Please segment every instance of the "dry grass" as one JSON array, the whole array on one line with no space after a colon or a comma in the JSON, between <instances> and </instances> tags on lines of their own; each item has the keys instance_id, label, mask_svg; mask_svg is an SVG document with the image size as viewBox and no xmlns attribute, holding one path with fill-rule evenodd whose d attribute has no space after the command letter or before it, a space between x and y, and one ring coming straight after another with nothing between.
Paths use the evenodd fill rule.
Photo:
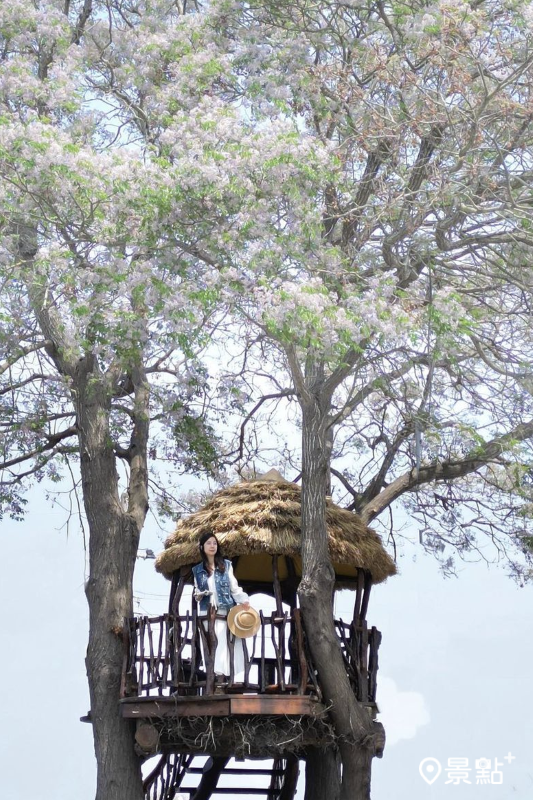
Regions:
<instances>
[{"instance_id":1,"label":"dry grass","mask_svg":"<svg viewBox=\"0 0 533 800\"><path fill-rule=\"evenodd\" d=\"M282 480L262 479L239 483L216 494L198 511L179 522L174 533L169 536L165 544L165 549L156 559L156 569L169 578L177 568L199 562L198 541L205 532L214 533L223 547L224 555L230 558L243 555L262 554L296 556L300 554L301 504L301 486ZM385 550L377 533L366 527L358 516L338 506L328 498L326 516L329 538L330 557L334 563L369 570L375 584L396 573L395 564Z\"/></svg>"}]
</instances>

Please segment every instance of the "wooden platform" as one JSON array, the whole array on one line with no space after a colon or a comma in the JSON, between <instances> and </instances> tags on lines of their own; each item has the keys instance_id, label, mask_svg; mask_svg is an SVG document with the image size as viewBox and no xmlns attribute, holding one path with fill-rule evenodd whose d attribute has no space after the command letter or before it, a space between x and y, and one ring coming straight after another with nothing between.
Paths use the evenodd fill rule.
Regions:
<instances>
[{"instance_id":1,"label":"wooden platform","mask_svg":"<svg viewBox=\"0 0 533 800\"><path fill-rule=\"evenodd\" d=\"M233 694L191 697L133 697L125 698L120 701L122 717L137 719L172 718L183 717L218 717L238 715L254 716L258 715L305 716L315 716L324 713L324 706L314 698L307 695L266 695Z\"/></svg>"}]
</instances>

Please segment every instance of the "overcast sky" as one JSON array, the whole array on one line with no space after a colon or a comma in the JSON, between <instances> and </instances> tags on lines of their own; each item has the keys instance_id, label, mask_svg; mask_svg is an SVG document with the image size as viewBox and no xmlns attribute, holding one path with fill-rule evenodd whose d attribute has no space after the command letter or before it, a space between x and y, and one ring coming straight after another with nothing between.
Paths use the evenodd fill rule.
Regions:
<instances>
[{"instance_id":1,"label":"overcast sky","mask_svg":"<svg viewBox=\"0 0 533 800\"><path fill-rule=\"evenodd\" d=\"M372 799L420 800L530 800L533 795L533 695L531 690L533 655L533 587L520 589L499 569L476 564L463 567L458 579L442 579L435 562L414 545L399 562L400 575L373 589L367 620L383 632L377 697L389 740L382 760L374 760ZM3 733L0 760L3 800L94 800L95 768L90 725L78 721L89 709L84 663L88 614L83 590L85 558L81 534L61 529L65 513L42 500L42 494L24 523L1 522L0 596L3 615L0 673L2 724ZM138 561L136 588L142 613L160 613L166 610L168 583L154 571L152 561ZM447 783L448 758L468 759L470 784ZM481 758L500 761L492 784L476 783L475 761ZM437 758L443 771L431 786L420 777L419 764L425 758ZM159 551L163 534L149 524L141 545ZM337 615L350 619L354 596L347 591L337 598Z\"/></svg>"}]
</instances>

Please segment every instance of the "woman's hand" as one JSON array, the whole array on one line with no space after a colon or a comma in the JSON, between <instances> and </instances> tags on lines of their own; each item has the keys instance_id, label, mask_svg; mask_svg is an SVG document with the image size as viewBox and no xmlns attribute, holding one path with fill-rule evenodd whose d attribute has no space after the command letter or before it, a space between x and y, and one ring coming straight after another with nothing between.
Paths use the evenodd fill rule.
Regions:
<instances>
[{"instance_id":1,"label":"woman's hand","mask_svg":"<svg viewBox=\"0 0 533 800\"><path fill-rule=\"evenodd\" d=\"M246 601L242 603L244 609L249 609L250 607L250 602L248 601Z\"/></svg>"},{"instance_id":2,"label":"woman's hand","mask_svg":"<svg viewBox=\"0 0 533 800\"><path fill-rule=\"evenodd\" d=\"M200 591L195 589L194 593L194 597L197 602L198 602L204 597L213 595L212 594L212 592L208 590Z\"/></svg>"}]
</instances>

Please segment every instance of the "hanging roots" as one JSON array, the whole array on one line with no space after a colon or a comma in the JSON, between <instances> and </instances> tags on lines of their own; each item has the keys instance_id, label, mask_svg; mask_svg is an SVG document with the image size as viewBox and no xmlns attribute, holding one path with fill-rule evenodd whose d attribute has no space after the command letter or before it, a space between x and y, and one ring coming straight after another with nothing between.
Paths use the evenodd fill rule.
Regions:
<instances>
[{"instance_id":1,"label":"hanging roots","mask_svg":"<svg viewBox=\"0 0 533 800\"><path fill-rule=\"evenodd\" d=\"M162 751L174 751L223 756L234 756L238 758L282 757L290 753L297 755L309 747L328 747L335 743L335 735L332 727L323 716L311 717L307 716L287 717L277 716L223 717L168 718L161 720L160 733L160 746Z\"/></svg>"}]
</instances>

